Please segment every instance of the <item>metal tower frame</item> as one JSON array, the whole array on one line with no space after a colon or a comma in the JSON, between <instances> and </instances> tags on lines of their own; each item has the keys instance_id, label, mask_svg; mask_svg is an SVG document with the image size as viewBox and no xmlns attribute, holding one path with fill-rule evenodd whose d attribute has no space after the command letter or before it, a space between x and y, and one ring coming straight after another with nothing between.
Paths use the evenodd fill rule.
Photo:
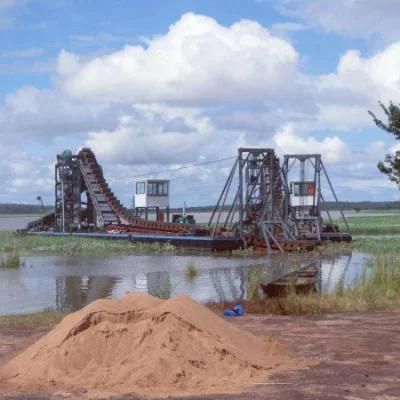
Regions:
<instances>
[{"instance_id":1,"label":"metal tower frame","mask_svg":"<svg viewBox=\"0 0 400 400\"><path fill-rule=\"evenodd\" d=\"M284 221L284 204L288 193L288 189L283 178L279 162L273 149L259 148L239 148L238 155L210 218L209 225L214 235L228 229L237 233L246 245L258 245L264 243L270 253L273 245L283 253L284 249L283 240L295 240L294 236ZM235 175L238 180L238 186L232 203L225 217L221 222L222 215ZM235 215L239 218L235 221Z\"/></svg>"},{"instance_id":2,"label":"metal tower frame","mask_svg":"<svg viewBox=\"0 0 400 400\"><path fill-rule=\"evenodd\" d=\"M297 237L301 236L305 224L312 224L317 228L315 233L317 240L321 240L322 221L321 212L321 204L326 203L322 192L321 179L325 178L332 195L337 205L346 227L349 231L349 227L342 208L340 204L320 154L290 154L284 156L284 160L282 168L283 178L289 188L289 174L291 170L297 166L300 173L299 182L305 182L305 169L310 165L312 169L312 179L315 189L313 195L313 201L312 205L305 205L293 206L291 203L290 195L286 196L284 211L284 220L288 222ZM329 223L333 225L333 220L328 208L323 209L327 214L329 219ZM310 206L312 210L312 215L304 213L306 210L310 210Z\"/></svg>"},{"instance_id":3,"label":"metal tower frame","mask_svg":"<svg viewBox=\"0 0 400 400\"><path fill-rule=\"evenodd\" d=\"M57 156L57 162L55 166L55 230L62 232L69 232L77 228L81 221L81 181L80 162L77 156L67 153L63 154Z\"/></svg>"}]
</instances>

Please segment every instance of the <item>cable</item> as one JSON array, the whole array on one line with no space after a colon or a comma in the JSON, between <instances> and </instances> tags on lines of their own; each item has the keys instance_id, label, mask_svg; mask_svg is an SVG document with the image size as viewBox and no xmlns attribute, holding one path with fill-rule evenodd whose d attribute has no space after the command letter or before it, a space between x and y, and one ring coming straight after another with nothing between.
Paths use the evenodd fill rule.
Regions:
<instances>
[{"instance_id":1,"label":"cable","mask_svg":"<svg viewBox=\"0 0 400 400\"><path fill-rule=\"evenodd\" d=\"M184 166L171 169L159 171L155 171L143 174L131 176L127 178L135 178L147 176L152 175L157 175L157 174L181 170L200 166L216 163L236 158L236 156L230 156L232 157L228 157L216 160L200 163Z\"/></svg>"}]
</instances>

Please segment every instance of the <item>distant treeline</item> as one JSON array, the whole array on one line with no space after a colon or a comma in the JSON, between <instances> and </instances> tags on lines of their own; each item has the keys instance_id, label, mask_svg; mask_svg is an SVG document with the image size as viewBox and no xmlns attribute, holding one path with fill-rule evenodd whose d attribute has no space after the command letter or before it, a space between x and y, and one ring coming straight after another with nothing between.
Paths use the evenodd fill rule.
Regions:
<instances>
[{"instance_id":1,"label":"distant treeline","mask_svg":"<svg viewBox=\"0 0 400 400\"><path fill-rule=\"evenodd\" d=\"M400 209L400 202L398 201L370 202L372 201L362 201L358 202L327 202L322 205L322 209L335 210L339 209L340 207L345 210L387 210ZM201 206L197 207L186 207L186 212L208 212L213 210L215 206ZM181 212L183 208L171 208L171 212ZM231 206L227 204L224 208L225 212L229 210Z\"/></svg>"},{"instance_id":2,"label":"distant treeline","mask_svg":"<svg viewBox=\"0 0 400 400\"><path fill-rule=\"evenodd\" d=\"M381 202L365 201L358 202L339 202L340 206L335 202L325 202L325 208L331 210L335 210L341 208L345 210L389 210L400 209L400 201L385 201Z\"/></svg>"},{"instance_id":3,"label":"distant treeline","mask_svg":"<svg viewBox=\"0 0 400 400\"><path fill-rule=\"evenodd\" d=\"M41 205L23 204L14 204L6 203L4 204L0 204L0 214L39 214L43 213L43 209ZM51 211L55 208L51 206L45 206L44 208L44 212L46 213Z\"/></svg>"},{"instance_id":4,"label":"distant treeline","mask_svg":"<svg viewBox=\"0 0 400 400\"><path fill-rule=\"evenodd\" d=\"M400 202L396 201L377 202L367 201L362 201L358 202L342 202L338 203L332 202L326 202L323 209L335 210L341 207L346 210L354 210L358 211L363 210L385 210L400 209ZM44 211L40 205L24 204L6 204L0 204L0 214L40 214L44 212L47 213L54 210L53 206L44 206ZM187 207L186 210L187 213L200 212L209 212L213 210L215 206L209 205L210 206ZM182 208L171 208L170 213L182 213ZM226 205L223 209L227 211L230 209L230 205Z\"/></svg>"}]
</instances>

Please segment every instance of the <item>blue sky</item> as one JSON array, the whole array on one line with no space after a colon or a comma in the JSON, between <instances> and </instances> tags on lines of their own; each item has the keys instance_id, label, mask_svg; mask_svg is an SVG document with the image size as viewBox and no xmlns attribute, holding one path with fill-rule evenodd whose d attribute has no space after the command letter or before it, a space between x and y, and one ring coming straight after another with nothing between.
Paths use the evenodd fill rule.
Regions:
<instances>
[{"instance_id":1,"label":"blue sky","mask_svg":"<svg viewBox=\"0 0 400 400\"><path fill-rule=\"evenodd\" d=\"M117 193L126 204L130 203L133 187L131 176L234 155L237 147L245 145L274 147L279 154L294 152L321 152L342 200L399 200L398 188L377 171L376 164L386 153L397 150L395 141L388 135L374 127L367 113L368 108L378 112L377 100L400 102L400 29L397 22L400 13L396 0L337 0L334 5L322 0L116 0L0 0L0 122L2 127L0 187L0 201L32 202L39 193L50 205L53 200L53 165L56 154L66 148L93 147ZM159 175L172 179L172 204L213 204L231 166L228 162Z\"/></svg>"}]
</instances>

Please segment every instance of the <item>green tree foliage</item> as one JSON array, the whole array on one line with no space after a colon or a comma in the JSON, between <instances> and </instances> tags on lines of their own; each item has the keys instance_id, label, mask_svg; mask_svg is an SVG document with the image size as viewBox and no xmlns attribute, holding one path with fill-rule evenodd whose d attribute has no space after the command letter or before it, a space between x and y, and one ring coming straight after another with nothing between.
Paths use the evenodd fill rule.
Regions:
<instances>
[{"instance_id":1,"label":"green tree foliage","mask_svg":"<svg viewBox=\"0 0 400 400\"><path fill-rule=\"evenodd\" d=\"M385 106L383 103L379 102L380 106L384 112L388 120L387 123L383 122L376 117L375 114L370 111L368 111L372 117L375 124L380 128L394 135L397 140L400 140L400 104L397 105L390 102L389 106ZM400 185L400 151L397 151L393 154L387 154L384 159L377 164L378 169L389 177L389 179L399 185Z\"/></svg>"}]
</instances>

